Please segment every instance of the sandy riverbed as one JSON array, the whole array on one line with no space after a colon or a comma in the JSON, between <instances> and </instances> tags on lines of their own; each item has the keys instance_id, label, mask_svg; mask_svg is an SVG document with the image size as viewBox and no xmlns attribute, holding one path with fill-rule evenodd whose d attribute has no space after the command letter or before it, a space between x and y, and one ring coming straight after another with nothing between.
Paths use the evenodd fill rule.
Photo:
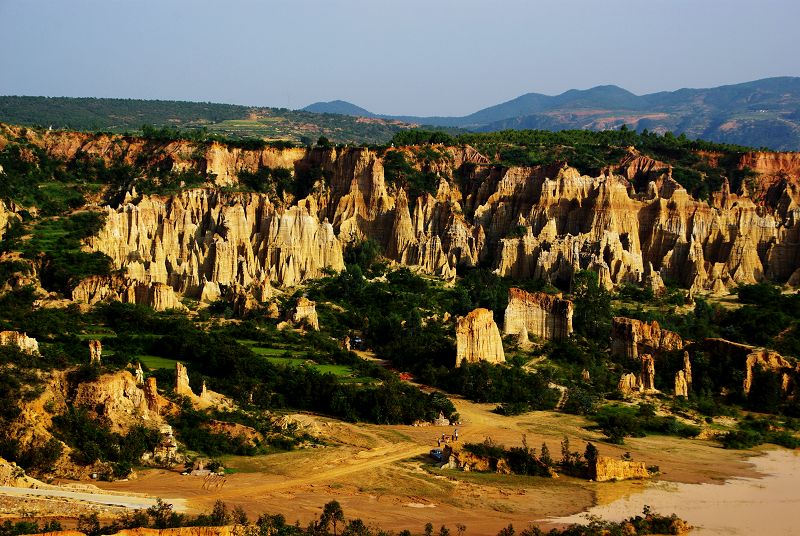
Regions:
<instances>
[{"instance_id":1,"label":"sandy riverbed","mask_svg":"<svg viewBox=\"0 0 800 536\"><path fill-rule=\"evenodd\" d=\"M706 483L700 484L675 483L662 481L649 483L643 487L642 491L589 509L586 513L564 517L547 519L551 523L574 523L585 522L588 515L610 520L620 520L642 512L643 505L648 505L655 511L666 514L675 512L696 527L692 534L704 535L779 535L800 534L800 525L797 521L797 514L800 509L800 454L790 450L781 449L768 451L749 460L762 477L736 477L719 484Z\"/></svg>"}]
</instances>

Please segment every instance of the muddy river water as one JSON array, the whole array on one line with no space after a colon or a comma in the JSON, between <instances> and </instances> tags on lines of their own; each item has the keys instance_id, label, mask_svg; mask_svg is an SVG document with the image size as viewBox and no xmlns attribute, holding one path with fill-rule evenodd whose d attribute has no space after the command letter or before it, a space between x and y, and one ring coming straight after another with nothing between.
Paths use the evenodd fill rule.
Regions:
<instances>
[{"instance_id":1,"label":"muddy river water","mask_svg":"<svg viewBox=\"0 0 800 536\"><path fill-rule=\"evenodd\" d=\"M588 515L610 520L620 520L642 512L643 505L649 505L653 511L663 514L675 513L695 527L691 535L800 535L800 454L790 450L781 449L768 451L749 460L763 476L756 478L733 478L721 484L680 484L665 482L655 482L645 487L643 491L606 504L593 507L583 514L547 520L562 523L585 523Z\"/></svg>"}]
</instances>

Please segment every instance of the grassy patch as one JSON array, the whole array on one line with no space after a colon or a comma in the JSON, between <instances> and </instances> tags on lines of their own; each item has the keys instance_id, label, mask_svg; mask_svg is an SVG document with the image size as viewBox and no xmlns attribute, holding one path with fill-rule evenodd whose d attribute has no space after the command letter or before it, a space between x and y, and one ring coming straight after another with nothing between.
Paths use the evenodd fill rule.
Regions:
<instances>
[{"instance_id":1,"label":"grassy patch","mask_svg":"<svg viewBox=\"0 0 800 536\"><path fill-rule=\"evenodd\" d=\"M175 360L152 355L138 355L137 358L140 362L150 370L165 369L174 369L178 360Z\"/></svg>"}]
</instances>

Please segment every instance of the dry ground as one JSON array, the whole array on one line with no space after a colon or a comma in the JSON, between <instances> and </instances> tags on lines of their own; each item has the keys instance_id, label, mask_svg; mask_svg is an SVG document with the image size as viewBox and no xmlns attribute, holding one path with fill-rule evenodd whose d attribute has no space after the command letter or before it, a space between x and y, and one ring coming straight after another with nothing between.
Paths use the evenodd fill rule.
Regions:
<instances>
[{"instance_id":1,"label":"dry ground","mask_svg":"<svg viewBox=\"0 0 800 536\"><path fill-rule=\"evenodd\" d=\"M555 479L470 473L434 469L426 453L436 445L436 437L452 428L396 426L353 425L319 417L318 424L330 443L326 448L301 450L253 458L235 457L226 459L227 466L238 471L208 490L203 479L163 470L145 471L129 482L100 483L103 488L120 492L146 493L158 497L186 499L190 511L208 511L218 498L231 505L242 505L252 518L262 513L283 513L289 521L299 520L304 525L319 515L323 504L334 499L339 500L348 518L361 518L368 523L397 531L407 528L418 533L428 521L437 527L445 523L453 530L457 524L466 525L468 534L493 534L511 522L519 529L537 520L579 512L596 503L604 503L642 488L644 482L595 483L567 477ZM618 455L628 450L635 459L661 467L661 479L682 482L720 482L730 477L754 474L743 453L727 451L708 441L660 437L629 439L623 447L602 443L600 433L583 429L587 422L579 417L549 412L536 412L514 417L502 417L491 412L493 405L472 403L459 399L453 400L463 421L458 430L462 442L477 442L489 437L508 446L520 445L524 434L529 446L538 448L546 440L553 456L560 457L560 441L565 435L570 438L572 450L584 451L586 441L594 441L604 455Z\"/></svg>"}]
</instances>

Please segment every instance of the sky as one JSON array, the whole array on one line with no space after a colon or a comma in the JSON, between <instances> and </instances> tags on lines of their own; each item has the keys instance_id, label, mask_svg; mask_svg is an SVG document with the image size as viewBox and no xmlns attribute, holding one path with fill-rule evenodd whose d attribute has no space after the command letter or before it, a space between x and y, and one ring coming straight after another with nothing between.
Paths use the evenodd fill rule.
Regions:
<instances>
[{"instance_id":1,"label":"sky","mask_svg":"<svg viewBox=\"0 0 800 536\"><path fill-rule=\"evenodd\" d=\"M774 76L800 76L800 41L797 37L800 3L796 0L401 0L92 0L0 0L0 95L84 96L207 101L262 106L299 108L316 101L344 99L376 113L414 115L464 115L529 92L552 94L613 83L638 94L689 87L710 87Z\"/></svg>"}]
</instances>

